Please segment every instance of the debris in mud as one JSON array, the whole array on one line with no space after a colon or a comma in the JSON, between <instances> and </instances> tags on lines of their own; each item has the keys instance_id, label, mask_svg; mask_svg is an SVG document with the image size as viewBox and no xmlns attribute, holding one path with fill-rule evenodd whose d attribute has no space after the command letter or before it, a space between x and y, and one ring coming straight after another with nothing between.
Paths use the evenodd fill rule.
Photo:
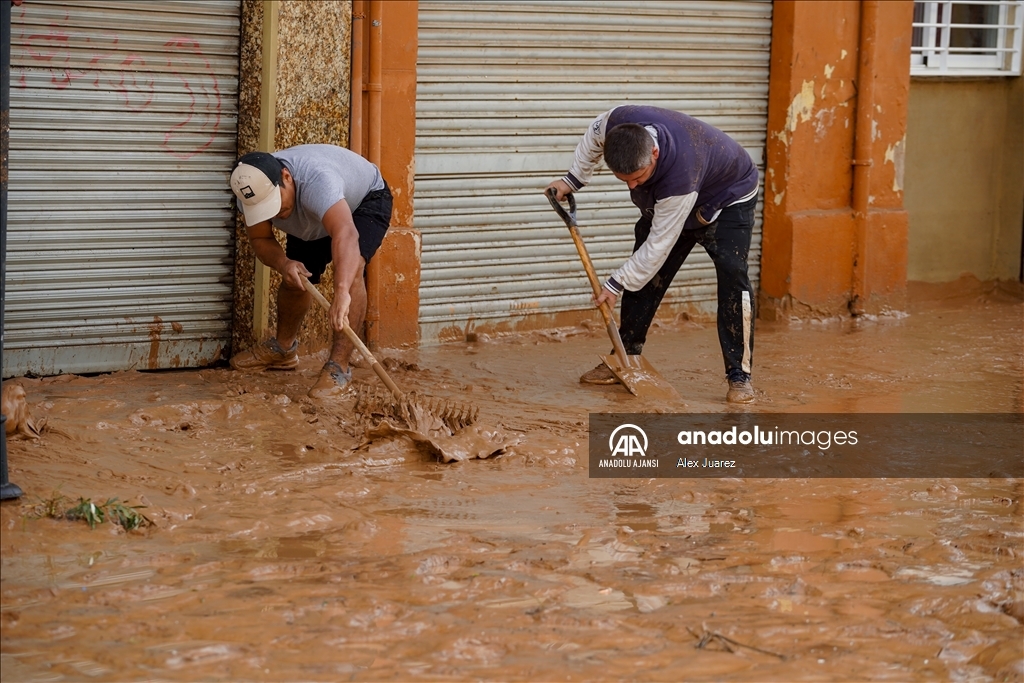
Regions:
<instances>
[{"instance_id":1,"label":"debris in mud","mask_svg":"<svg viewBox=\"0 0 1024 683\"><path fill-rule=\"evenodd\" d=\"M698 643L694 646L698 649L705 649L714 644L718 644L721 648L730 653L735 653L737 648L744 648L756 652L776 657L781 660L785 660L787 656L742 643L715 631L711 631L707 629L706 625L702 625L702 633L698 634L687 626L687 631L696 638L698 638Z\"/></svg>"},{"instance_id":2,"label":"debris in mud","mask_svg":"<svg viewBox=\"0 0 1024 683\"><path fill-rule=\"evenodd\" d=\"M505 454L511 446L518 442L518 436L511 436L499 428L489 429L479 424L468 424L455 420L444 421L433 412L417 401L411 400L400 404L401 410L391 414L380 416L380 423L366 430L366 440L357 447L356 451L369 451L373 445L383 440L405 439L412 448L445 463L459 462L476 458L484 459Z\"/></svg>"},{"instance_id":3,"label":"debris in mud","mask_svg":"<svg viewBox=\"0 0 1024 683\"><path fill-rule=\"evenodd\" d=\"M15 438L38 439L45 424L45 419L37 422L30 416L26 398L26 392L23 386L17 383L4 382L2 389L2 412L7 418L5 425L5 436Z\"/></svg>"},{"instance_id":4,"label":"debris in mud","mask_svg":"<svg viewBox=\"0 0 1024 683\"><path fill-rule=\"evenodd\" d=\"M361 386L356 389L356 400L353 409L367 424L364 441L356 450L367 450L374 444L383 440L405 439L417 450L446 463L475 459L484 459L505 453L508 448L518 441L518 437L511 437L499 428L489 429L476 423L479 415L478 408L441 399L424 397L413 391L406 393L401 401L397 400L388 392L378 387Z\"/></svg>"},{"instance_id":5,"label":"debris in mud","mask_svg":"<svg viewBox=\"0 0 1024 683\"><path fill-rule=\"evenodd\" d=\"M465 428L454 434L439 424L437 428L424 431L407 427L395 426L386 420L366 431L366 441L358 448L364 450L377 441L383 439L406 438L419 450L446 463L457 462L473 459L485 459L506 453L510 447L518 443L518 437L509 435L499 428L489 430L477 424Z\"/></svg>"},{"instance_id":6,"label":"debris in mud","mask_svg":"<svg viewBox=\"0 0 1024 683\"><path fill-rule=\"evenodd\" d=\"M1001 605L1001 610L1006 614L1017 620L1019 623L1024 624L1024 594L1019 594L1012 599L1007 601Z\"/></svg>"},{"instance_id":7,"label":"debris in mud","mask_svg":"<svg viewBox=\"0 0 1024 683\"><path fill-rule=\"evenodd\" d=\"M77 503L71 504L70 499L56 492L51 498L41 501L33 511L34 516L74 521L83 520L93 528L108 520L129 531L148 527L154 524L148 517L139 511L143 506L131 506L121 503L118 498L111 498L101 504L94 503L91 499L80 497Z\"/></svg>"},{"instance_id":8,"label":"debris in mud","mask_svg":"<svg viewBox=\"0 0 1024 683\"><path fill-rule=\"evenodd\" d=\"M305 420L308 424L315 424L319 421L319 417L317 407L310 402L308 398L300 402L300 411L303 415Z\"/></svg>"},{"instance_id":9,"label":"debris in mud","mask_svg":"<svg viewBox=\"0 0 1024 683\"><path fill-rule=\"evenodd\" d=\"M970 659L969 663L981 666L989 673L994 673L995 680L1003 681L1020 680L1024 674L1024 661L1021 657L1019 643L1005 640L1001 640L987 647Z\"/></svg>"},{"instance_id":10,"label":"debris in mud","mask_svg":"<svg viewBox=\"0 0 1024 683\"><path fill-rule=\"evenodd\" d=\"M421 371L420 370L419 366L415 363L408 362L403 360L390 357L384 357L381 363L387 371L394 372L400 370L404 371L415 372Z\"/></svg>"}]
</instances>

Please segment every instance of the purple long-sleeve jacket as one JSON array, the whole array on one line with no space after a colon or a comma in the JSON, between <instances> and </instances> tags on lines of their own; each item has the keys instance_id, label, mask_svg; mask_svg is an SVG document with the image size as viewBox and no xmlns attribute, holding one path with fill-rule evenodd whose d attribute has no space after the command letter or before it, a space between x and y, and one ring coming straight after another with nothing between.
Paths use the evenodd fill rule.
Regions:
<instances>
[{"instance_id":1,"label":"purple long-sleeve jacket","mask_svg":"<svg viewBox=\"0 0 1024 683\"><path fill-rule=\"evenodd\" d=\"M624 105L607 111L596 118L577 147L574 161L564 180L577 191L589 182L597 165L601 161L606 133L621 123L634 123L646 127L659 151L654 172L647 181L631 190L631 199L643 214L652 218L650 235L637 251L611 277L605 286L616 295L624 288L634 292L646 285L660 269L684 229L695 229L713 222L724 207L752 199L758 191L758 171L748 153L737 142L715 127L682 113L658 107L641 105Z\"/></svg>"}]
</instances>

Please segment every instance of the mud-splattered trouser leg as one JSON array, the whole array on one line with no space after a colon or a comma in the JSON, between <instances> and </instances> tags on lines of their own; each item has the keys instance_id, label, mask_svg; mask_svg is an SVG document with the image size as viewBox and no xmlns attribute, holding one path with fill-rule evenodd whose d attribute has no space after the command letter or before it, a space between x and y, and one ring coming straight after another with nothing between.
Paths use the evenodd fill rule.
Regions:
<instances>
[{"instance_id":1,"label":"mud-splattered trouser leg","mask_svg":"<svg viewBox=\"0 0 1024 683\"><path fill-rule=\"evenodd\" d=\"M748 254L751 241L756 203L756 198L745 203L726 207L699 241L712 259L716 269L718 306L717 313L717 327L725 364L726 374L730 380L749 378L752 372L752 362L754 339L755 298L748 274Z\"/></svg>"},{"instance_id":2,"label":"mud-splattered trouser leg","mask_svg":"<svg viewBox=\"0 0 1024 683\"><path fill-rule=\"evenodd\" d=\"M718 283L718 329L727 375L732 376L739 371L751 375L754 335L754 294L749 280L747 262L757 199L725 208L716 221L705 229L683 231L661 269L644 288L636 292L623 291L620 332L627 354L641 354L649 327L660 304L673 279L695 244L700 242L714 262ZM649 218L643 217L636 223L634 251L647 239L652 224Z\"/></svg>"}]
</instances>

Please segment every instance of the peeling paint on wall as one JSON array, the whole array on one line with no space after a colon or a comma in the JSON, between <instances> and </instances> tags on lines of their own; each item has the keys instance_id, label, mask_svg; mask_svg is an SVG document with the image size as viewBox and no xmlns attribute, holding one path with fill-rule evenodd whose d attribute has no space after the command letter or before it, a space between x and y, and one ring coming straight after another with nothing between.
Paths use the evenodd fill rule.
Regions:
<instances>
[{"instance_id":1,"label":"peeling paint on wall","mask_svg":"<svg viewBox=\"0 0 1024 683\"><path fill-rule=\"evenodd\" d=\"M835 67L830 64L826 64L824 67L824 74L826 81L830 80L835 69ZM825 98L827 89L827 83L823 83L820 94L820 98L823 99Z\"/></svg>"},{"instance_id":2,"label":"peeling paint on wall","mask_svg":"<svg viewBox=\"0 0 1024 683\"><path fill-rule=\"evenodd\" d=\"M795 96L789 107L785 129L775 136L788 146L789 140L787 133L795 132L797 125L799 121L806 122L810 120L815 101L814 86L814 80L809 81L803 81L800 93Z\"/></svg>"},{"instance_id":3,"label":"peeling paint on wall","mask_svg":"<svg viewBox=\"0 0 1024 683\"><path fill-rule=\"evenodd\" d=\"M405 187L409 187L410 188L414 187L415 172L416 168L416 162L414 154L410 161L406 167L406 183Z\"/></svg>"},{"instance_id":4,"label":"peeling paint on wall","mask_svg":"<svg viewBox=\"0 0 1024 683\"><path fill-rule=\"evenodd\" d=\"M816 139L821 140L826 136L828 128L832 126L835 120L835 108L821 109L815 116L816 122L815 127Z\"/></svg>"},{"instance_id":5,"label":"peeling paint on wall","mask_svg":"<svg viewBox=\"0 0 1024 683\"><path fill-rule=\"evenodd\" d=\"M770 168L767 171L766 187L770 190L773 197L773 203L780 206L785 195L785 190L779 191L776 185L776 175L774 169Z\"/></svg>"},{"instance_id":6,"label":"peeling paint on wall","mask_svg":"<svg viewBox=\"0 0 1024 683\"><path fill-rule=\"evenodd\" d=\"M814 88L814 81L804 81L802 85L801 92L796 96L791 104L787 121L787 129L791 132L795 131L797 126L797 116L799 116L801 122L805 122L809 121L815 101Z\"/></svg>"},{"instance_id":7,"label":"peeling paint on wall","mask_svg":"<svg viewBox=\"0 0 1024 683\"><path fill-rule=\"evenodd\" d=\"M906 135L900 140L888 147L885 153L884 162L894 164L893 192L903 192L905 160Z\"/></svg>"}]
</instances>

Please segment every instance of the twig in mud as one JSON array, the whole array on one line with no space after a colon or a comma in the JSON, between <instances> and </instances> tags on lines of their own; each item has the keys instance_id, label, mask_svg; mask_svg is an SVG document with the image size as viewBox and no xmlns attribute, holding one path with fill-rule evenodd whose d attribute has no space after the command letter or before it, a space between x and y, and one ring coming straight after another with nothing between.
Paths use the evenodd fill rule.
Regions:
<instances>
[{"instance_id":1,"label":"twig in mud","mask_svg":"<svg viewBox=\"0 0 1024 683\"><path fill-rule=\"evenodd\" d=\"M717 641L727 652L736 653L734 648L745 648L760 653L776 657L782 660L787 659L785 655L742 643L715 631L709 631L706 627L706 625L702 625L702 633L699 634L689 627L686 627L689 633L698 639L698 643L694 646L698 649L703 649L710 644Z\"/></svg>"},{"instance_id":2,"label":"twig in mud","mask_svg":"<svg viewBox=\"0 0 1024 683\"><path fill-rule=\"evenodd\" d=\"M523 433L531 431L531 429L520 424L510 423L506 421L502 421L499 425L503 428L510 431Z\"/></svg>"}]
</instances>

